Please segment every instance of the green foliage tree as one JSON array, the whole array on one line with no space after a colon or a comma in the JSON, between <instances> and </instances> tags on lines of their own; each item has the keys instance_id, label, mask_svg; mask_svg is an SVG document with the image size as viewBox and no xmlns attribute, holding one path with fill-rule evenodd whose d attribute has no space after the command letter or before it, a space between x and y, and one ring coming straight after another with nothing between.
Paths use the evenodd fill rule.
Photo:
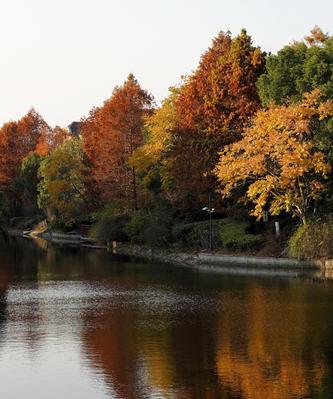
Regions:
<instances>
[{"instance_id":1,"label":"green foliage tree","mask_svg":"<svg viewBox=\"0 0 333 399\"><path fill-rule=\"evenodd\" d=\"M84 183L84 174L85 170L84 163L84 154L82 148L82 144L80 139L72 139L65 142L57 148L47 157L42 161L39 172L39 176L41 180L38 186L38 206L45 211L50 219L55 217L62 223L67 226L72 225L80 217L86 214L88 207L89 209L88 198Z\"/></svg>"},{"instance_id":2,"label":"green foliage tree","mask_svg":"<svg viewBox=\"0 0 333 399\"><path fill-rule=\"evenodd\" d=\"M278 104L282 104L286 102L295 102L300 101L304 93L309 92L318 87L329 98L333 98L333 37L325 35L319 28L315 28L311 31L311 35L305 38L305 41L299 42L295 42L282 48L276 55L269 55L266 60L266 66L267 72L258 79L258 88L260 97L264 106L268 106L272 101Z\"/></svg>"},{"instance_id":3,"label":"green foliage tree","mask_svg":"<svg viewBox=\"0 0 333 399\"><path fill-rule=\"evenodd\" d=\"M12 186L12 191L14 192L17 199L17 206L16 212L23 213L23 214L30 213L34 213L38 210L37 201L37 188L40 180L39 175L39 170L43 157L35 152L31 152L27 157L23 159L19 173L17 177L13 179Z\"/></svg>"}]
</instances>

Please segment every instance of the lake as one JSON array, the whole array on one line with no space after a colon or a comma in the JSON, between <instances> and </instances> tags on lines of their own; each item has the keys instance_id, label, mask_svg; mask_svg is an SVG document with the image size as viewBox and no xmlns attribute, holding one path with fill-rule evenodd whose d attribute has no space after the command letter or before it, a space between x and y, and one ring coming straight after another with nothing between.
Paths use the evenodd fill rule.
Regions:
<instances>
[{"instance_id":1,"label":"lake","mask_svg":"<svg viewBox=\"0 0 333 399\"><path fill-rule=\"evenodd\" d=\"M13 239L9 245L0 244L0 392L3 399L127 399L174 398L181 399L242 398L246 399L333 398L333 284L316 283L295 279L265 278L203 273L187 268L135 262L115 257L105 252L52 246L43 241Z\"/></svg>"}]
</instances>

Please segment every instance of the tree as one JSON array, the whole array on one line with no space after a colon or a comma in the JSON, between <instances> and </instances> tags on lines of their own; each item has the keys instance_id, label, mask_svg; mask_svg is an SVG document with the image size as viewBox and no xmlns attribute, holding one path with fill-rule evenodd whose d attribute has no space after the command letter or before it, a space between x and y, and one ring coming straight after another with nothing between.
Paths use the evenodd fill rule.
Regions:
<instances>
[{"instance_id":1,"label":"tree","mask_svg":"<svg viewBox=\"0 0 333 399\"><path fill-rule=\"evenodd\" d=\"M148 116L145 120L144 127L144 143L136 149L130 159L130 163L137 171L143 185L152 191L157 194L164 190L166 192L169 186L168 165L168 156L172 143L172 132L175 127L177 118L175 104L180 92L179 88L171 87L170 94L167 98L163 100L161 107L156 109L153 114Z\"/></svg>"},{"instance_id":2,"label":"tree","mask_svg":"<svg viewBox=\"0 0 333 399\"><path fill-rule=\"evenodd\" d=\"M260 97L264 105L267 107L272 100L279 105L287 102L296 102L302 99L303 94L311 91L316 88L320 88L325 95L329 98L333 98L333 37L325 34L316 26L311 32L311 35L306 37L304 42L295 42L286 46L275 55L268 56L266 60L266 66L267 72L260 77L258 81L258 86Z\"/></svg>"},{"instance_id":3,"label":"tree","mask_svg":"<svg viewBox=\"0 0 333 399\"><path fill-rule=\"evenodd\" d=\"M37 187L39 183L39 170L43 157L35 152L31 152L28 156L23 159L21 165L20 170L18 174L13 180L11 185L15 198L16 198L17 208L19 207L21 212L25 214L28 213L34 213L38 210L37 203Z\"/></svg>"},{"instance_id":4,"label":"tree","mask_svg":"<svg viewBox=\"0 0 333 399\"><path fill-rule=\"evenodd\" d=\"M329 38L329 36L326 32L326 34L322 31L320 27L316 26L311 30L311 31L309 36L305 36L305 42L310 46L318 45L320 46L324 44Z\"/></svg>"},{"instance_id":5,"label":"tree","mask_svg":"<svg viewBox=\"0 0 333 399\"><path fill-rule=\"evenodd\" d=\"M318 89L306 94L301 102L289 105L271 105L269 109L259 111L253 121L253 125L245 131L242 140L227 147L220 153L220 160L215 172L222 187L222 196L227 198L238 185L244 185L247 189L245 197L256 205L252 214L260 219L263 215L266 209L273 215L277 215L283 211L288 212L297 217L305 224L308 212L313 202L320 199L326 186L325 181L331 169L325 153L319 150L316 145L314 128L318 120L324 120L333 115L333 101L321 101L322 95Z\"/></svg>"},{"instance_id":6,"label":"tree","mask_svg":"<svg viewBox=\"0 0 333 399\"><path fill-rule=\"evenodd\" d=\"M64 142L61 146L57 147L51 154L42 161L39 171L40 182L38 186L38 204L40 208L44 210L50 219L54 217L66 225L71 225L80 217L85 214L89 208L89 204L84 183L84 155L82 147L82 142L78 139L73 139Z\"/></svg>"},{"instance_id":7,"label":"tree","mask_svg":"<svg viewBox=\"0 0 333 399\"><path fill-rule=\"evenodd\" d=\"M120 209L136 209L138 205L138 189L136 171L134 166L129 166L129 160L133 153L143 142L143 127L145 117L151 113L153 104L152 96L140 87L133 75L130 75L122 87L116 87L111 98L104 102L102 107L93 109L90 113L89 117L82 121L80 127L84 144L84 149L87 155L91 172L91 179L98 188L103 202L113 201Z\"/></svg>"},{"instance_id":8,"label":"tree","mask_svg":"<svg viewBox=\"0 0 333 399\"><path fill-rule=\"evenodd\" d=\"M250 119L260 107L260 102L257 92L256 83L258 78L264 70L264 56L259 48L252 45L251 37L247 35L246 31L242 30L238 36L233 39L230 33L220 33L213 41L212 45L202 57L198 69L185 81L175 102L176 114L176 125L172 132L172 146L170 152L169 171L173 184L171 191L176 201L180 201L183 206L196 206L201 197L214 190L216 186L216 180L212 172L218 160L218 154L225 146L238 140L244 128L248 126Z\"/></svg>"},{"instance_id":9,"label":"tree","mask_svg":"<svg viewBox=\"0 0 333 399\"><path fill-rule=\"evenodd\" d=\"M7 191L12 180L19 172L22 160L30 153L34 151L42 135L44 130L48 128L47 124L39 114L33 109L17 122L9 122L3 125L0 131L0 187L3 187Z\"/></svg>"},{"instance_id":10,"label":"tree","mask_svg":"<svg viewBox=\"0 0 333 399\"><path fill-rule=\"evenodd\" d=\"M67 140L70 139L69 131L58 126L52 129L47 126L42 132L36 147L35 152L42 156L46 156L56 148L62 144Z\"/></svg>"}]
</instances>

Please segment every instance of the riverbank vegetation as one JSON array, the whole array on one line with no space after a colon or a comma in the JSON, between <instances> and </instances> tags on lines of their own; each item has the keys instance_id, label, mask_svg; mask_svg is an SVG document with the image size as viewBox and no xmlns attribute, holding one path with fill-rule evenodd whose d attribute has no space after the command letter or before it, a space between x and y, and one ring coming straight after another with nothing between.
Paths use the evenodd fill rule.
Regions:
<instances>
[{"instance_id":1,"label":"riverbank vegetation","mask_svg":"<svg viewBox=\"0 0 333 399\"><path fill-rule=\"evenodd\" d=\"M331 257L333 223L330 217L333 207L332 170L333 156L333 38L316 27L303 40L286 45L276 54L267 54L252 44L252 39L244 29L234 38L230 32L218 34L201 58L197 69L170 90L168 97L157 107L152 95L142 88L131 73L123 85L115 88L110 98L68 129L50 127L36 111L32 110L20 120L5 123L0 130L0 220L4 223L14 216L29 216L39 214L46 218L51 228L70 230L86 225L94 239L100 242L123 240L151 246L179 246L200 249L210 248L232 252L248 251L252 253L277 256L289 254L298 258ZM274 229L278 221L280 229L276 235Z\"/></svg>"}]
</instances>

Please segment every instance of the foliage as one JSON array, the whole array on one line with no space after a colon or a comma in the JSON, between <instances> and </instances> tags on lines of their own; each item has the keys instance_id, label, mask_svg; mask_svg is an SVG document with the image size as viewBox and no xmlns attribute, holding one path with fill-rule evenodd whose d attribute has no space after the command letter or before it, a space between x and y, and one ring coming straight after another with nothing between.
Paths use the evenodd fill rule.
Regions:
<instances>
[{"instance_id":1,"label":"foliage","mask_svg":"<svg viewBox=\"0 0 333 399\"><path fill-rule=\"evenodd\" d=\"M190 248L203 249L209 249L210 231L210 221L198 221L200 222L183 223L179 223L174 225L173 230L173 241L178 244L182 246ZM217 248L220 244L220 241L218 233L219 229L219 221L213 220L212 225L212 238L213 248Z\"/></svg>"},{"instance_id":2,"label":"foliage","mask_svg":"<svg viewBox=\"0 0 333 399\"><path fill-rule=\"evenodd\" d=\"M333 114L333 104L329 101L322 101L320 91L316 90L304 96L303 101L287 106L272 105L268 110L259 111L253 122L253 126L246 130L241 140L226 148L221 154L220 160L216 170L216 174L222 186L222 193L226 198L237 185L243 184L247 186L246 198L255 204L252 214L260 219L263 215L266 209L273 215L277 215L284 211L300 218L305 223L307 213L312 203L320 198L325 188L325 180L331 168L326 159L325 153L316 148L312 127L314 121L323 120Z\"/></svg>"},{"instance_id":3,"label":"foliage","mask_svg":"<svg viewBox=\"0 0 333 399\"><path fill-rule=\"evenodd\" d=\"M172 241L172 229L174 221L174 210L166 204L158 204L152 212L150 216L149 222L145 229L145 241L149 246L154 247L160 247L169 246Z\"/></svg>"},{"instance_id":4,"label":"foliage","mask_svg":"<svg viewBox=\"0 0 333 399\"><path fill-rule=\"evenodd\" d=\"M239 139L244 128L248 126L250 119L260 106L256 85L257 79L264 70L264 57L259 48L252 45L251 37L247 35L246 31L242 30L236 38L232 38L230 33L220 33L213 41L212 45L202 57L199 66L195 72L186 79L175 102L176 112L176 125L172 132L172 142L168 164L168 171L169 177L172 182L168 194L180 207L192 207L215 188L216 180L212 171L218 159L218 152L222 150L224 146Z\"/></svg>"},{"instance_id":5,"label":"foliage","mask_svg":"<svg viewBox=\"0 0 333 399\"><path fill-rule=\"evenodd\" d=\"M11 187L13 192L17 199L16 204L16 212L24 213L35 213L37 210L37 188L40 180L39 175L39 169L43 158L35 152L31 152L27 157L23 159L19 173L17 177L13 179ZM19 205L20 209L17 209Z\"/></svg>"},{"instance_id":6,"label":"foliage","mask_svg":"<svg viewBox=\"0 0 333 399\"><path fill-rule=\"evenodd\" d=\"M221 32L202 56L196 70L173 88L157 110L152 96L130 75L123 85L115 88L111 96L102 106L92 109L88 117L70 125L74 135L59 126L52 129L34 109L19 120L6 123L0 128L0 222L10 215L30 215L36 213L36 202L46 213L50 222L68 228L110 203L98 216L92 234L98 241L127 240L152 246L166 246L177 243L193 248L208 248L210 222L188 222L202 218L197 212L207 203L208 195L220 190L223 195L213 202L218 214L235 215L240 213L236 200L241 197L244 212L254 205L252 214L259 219L268 211L273 215L297 216L303 223L290 241L291 254L310 257L328 253L331 222L309 222L320 239L316 248L308 243L309 255L303 245L311 239L307 219L313 207L329 214L333 207L332 171L333 159L333 38L316 27L303 42L296 42L267 57L243 29L237 37ZM213 246L223 245L228 248L243 249L261 244L261 236L250 234L247 219L213 220Z\"/></svg>"},{"instance_id":7,"label":"foliage","mask_svg":"<svg viewBox=\"0 0 333 399\"><path fill-rule=\"evenodd\" d=\"M212 221L212 240L213 248L222 247L242 250L258 246L263 241L263 237L259 234L251 234L248 232L250 225L249 221L233 217L231 217ZM179 223L174 226L173 231L173 240L182 246L199 249L209 248L210 225L210 221L198 221L200 222L184 223Z\"/></svg>"},{"instance_id":8,"label":"foliage","mask_svg":"<svg viewBox=\"0 0 333 399\"><path fill-rule=\"evenodd\" d=\"M43 130L36 147L35 152L41 156L45 156L64 143L66 140L70 139L69 131L58 126L53 129L49 128Z\"/></svg>"},{"instance_id":9,"label":"foliage","mask_svg":"<svg viewBox=\"0 0 333 399\"><path fill-rule=\"evenodd\" d=\"M66 225L70 225L74 223L76 219L86 212L89 207L87 195L83 179L84 171L82 143L79 139L73 139L65 142L57 148L47 157L42 161L39 172L39 176L41 180L38 187L38 206L45 211L50 219L57 217L60 221Z\"/></svg>"},{"instance_id":10,"label":"foliage","mask_svg":"<svg viewBox=\"0 0 333 399\"><path fill-rule=\"evenodd\" d=\"M332 244L333 240L333 221L329 219L325 221L321 219L314 219L309 221L306 225L299 225L299 226L290 238L288 247L290 256L300 259L308 259L333 258L333 248Z\"/></svg>"},{"instance_id":11,"label":"foliage","mask_svg":"<svg viewBox=\"0 0 333 399\"><path fill-rule=\"evenodd\" d=\"M97 216L98 221L93 227L90 232L90 236L97 242L105 244L109 243L113 241L125 241L128 239L127 235L125 231L125 227L128 223L128 219L125 215L121 215L117 214L117 210L115 208L112 204L108 204Z\"/></svg>"},{"instance_id":12,"label":"foliage","mask_svg":"<svg viewBox=\"0 0 333 399\"><path fill-rule=\"evenodd\" d=\"M161 197L157 197L152 208L148 210L143 209L134 213L133 213L125 227L125 231L127 235L133 243L139 243L148 245L150 247L168 247L172 242L172 229L175 219L175 211L172 206Z\"/></svg>"},{"instance_id":13,"label":"foliage","mask_svg":"<svg viewBox=\"0 0 333 399\"><path fill-rule=\"evenodd\" d=\"M0 130L0 186L8 190L9 187L12 181L19 173L22 160L29 155L29 153L34 151L45 129L48 129L48 125L36 111L32 109L31 111L17 122L12 121L4 124Z\"/></svg>"},{"instance_id":14,"label":"foliage","mask_svg":"<svg viewBox=\"0 0 333 399\"><path fill-rule=\"evenodd\" d=\"M145 134L144 143L135 150L130 160L130 164L135 167L141 179L142 184L153 192L158 193L162 190L166 190L169 185L169 179L167 169L168 157L168 153L172 144L172 132L176 123L176 115L175 102L179 96L180 88L170 88L170 94L162 103L161 107L155 110L153 114L148 116L145 121L144 128Z\"/></svg>"},{"instance_id":15,"label":"foliage","mask_svg":"<svg viewBox=\"0 0 333 399\"><path fill-rule=\"evenodd\" d=\"M149 214L144 211L138 211L133 214L128 222L125 227L125 231L131 242L139 244L145 243L145 230L148 224L149 224L150 218Z\"/></svg>"},{"instance_id":16,"label":"foliage","mask_svg":"<svg viewBox=\"0 0 333 399\"><path fill-rule=\"evenodd\" d=\"M80 125L83 138L84 150L87 156L91 173L90 178L98 188L104 202L112 201L117 203L124 210L137 209L139 197L136 172L135 167L129 166L128 162L134 151L143 141L143 130L144 118L151 113L153 101L151 96L140 87L134 76L130 75L122 87L116 87L111 98L104 102L102 107L93 109L90 114Z\"/></svg>"},{"instance_id":17,"label":"foliage","mask_svg":"<svg viewBox=\"0 0 333 399\"><path fill-rule=\"evenodd\" d=\"M163 202L158 202L155 207L148 212L143 210L136 212L130 217L125 214L120 214L117 206L113 205L107 206L97 217L98 221L93 228L91 233L92 238L100 242L109 242L115 240L123 241L129 239L134 243L140 243L145 244L151 247L163 247L167 246L171 243L172 239L173 209Z\"/></svg>"},{"instance_id":18,"label":"foliage","mask_svg":"<svg viewBox=\"0 0 333 399\"><path fill-rule=\"evenodd\" d=\"M318 88L329 98L333 98L333 37L326 36L319 28L315 27L312 31L310 36L306 37L305 42L295 42L283 48L275 55L268 56L266 60L266 66L267 72L260 77L258 81L258 86L260 97L264 105L267 106L273 101L278 104L282 104L289 101L294 102L301 100L303 94Z\"/></svg>"},{"instance_id":19,"label":"foliage","mask_svg":"<svg viewBox=\"0 0 333 399\"><path fill-rule=\"evenodd\" d=\"M246 221L234 219L230 219L226 220L220 225L220 229L219 234L223 247L234 249L238 249L242 250L250 248L256 247L262 243L263 239L262 235L258 234L251 234L247 232L249 228L249 223Z\"/></svg>"}]
</instances>

